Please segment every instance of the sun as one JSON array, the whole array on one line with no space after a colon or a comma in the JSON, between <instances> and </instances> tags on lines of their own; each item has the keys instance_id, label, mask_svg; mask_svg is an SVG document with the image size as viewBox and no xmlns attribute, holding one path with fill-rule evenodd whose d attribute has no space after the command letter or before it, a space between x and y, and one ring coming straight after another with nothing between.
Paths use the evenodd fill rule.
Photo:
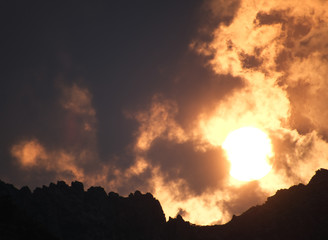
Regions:
<instances>
[{"instance_id":1,"label":"sun","mask_svg":"<svg viewBox=\"0 0 328 240\"><path fill-rule=\"evenodd\" d=\"M271 141L267 134L261 130L257 128L253 127L243 127L229 133L222 145L223 148L226 152L228 159L231 164L230 175L234 178L241 181L248 181L257 180L263 177L269 173L272 167L268 161L273 155L272 150Z\"/></svg>"}]
</instances>

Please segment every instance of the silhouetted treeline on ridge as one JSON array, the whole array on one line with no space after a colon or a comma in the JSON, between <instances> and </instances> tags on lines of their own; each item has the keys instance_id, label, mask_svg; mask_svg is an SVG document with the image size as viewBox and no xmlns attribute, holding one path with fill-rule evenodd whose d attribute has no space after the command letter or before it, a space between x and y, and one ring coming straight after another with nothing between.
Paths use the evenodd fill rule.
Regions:
<instances>
[{"instance_id":1,"label":"silhouetted treeline on ridge","mask_svg":"<svg viewBox=\"0 0 328 240\"><path fill-rule=\"evenodd\" d=\"M72 182L71 187L61 180L55 184L51 183L48 187L36 188L32 193L28 187L24 187L19 190L12 185L0 181L0 239L47 239L78 240L118 239L122 240L135 239L153 240L184 239L198 240L217 239L323 239L328 239L328 170L319 169L307 185L299 184L288 189L280 190L273 196L268 198L264 205L252 207L240 216L234 216L231 221L224 225L206 226L199 226L185 222L179 214L175 219L170 218L167 223L160 203L149 193L143 194L138 191L126 197L122 197L112 191L108 194L100 187L92 187L85 191L82 182Z\"/></svg>"}]
</instances>

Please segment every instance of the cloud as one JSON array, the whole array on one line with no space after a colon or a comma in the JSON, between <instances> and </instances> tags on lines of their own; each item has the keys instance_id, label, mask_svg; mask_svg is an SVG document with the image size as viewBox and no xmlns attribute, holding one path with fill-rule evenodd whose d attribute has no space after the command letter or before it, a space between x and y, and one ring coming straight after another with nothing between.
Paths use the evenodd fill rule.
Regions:
<instances>
[{"instance_id":1,"label":"cloud","mask_svg":"<svg viewBox=\"0 0 328 240\"><path fill-rule=\"evenodd\" d=\"M316 131L301 135L296 131L290 131L282 130L271 134L271 138L273 142L275 157L273 164L273 168L277 175L278 175L291 185L301 182L306 183L312 177L313 173L316 169L328 167L328 161L327 150L328 143L320 137Z\"/></svg>"},{"instance_id":2,"label":"cloud","mask_svg":"<svg viewBox=\"0 0 328 240\"><path fill-rule=\"evenodd\" d=\"M226 182L223 188L219 188L209 191L204 191L200 194L190 193L186 187L186 183L182 178L168 183L159 170L155 170L153 181L154 187L154 194L160 201L167 216L174 216L177 214L183 214L183 217L192 222L198 224L222 224L228 222L231 218L233 214L239 215L251 206L262 203L269 194L261 188L259 182L255 181L246 184L234 183L234 180L230 178L226 179Z\"/></svg>"},{"instance_id":3,"label":"cloud","mask_svg":"<svg viewBox=\"0 0 328 240\"><path fill-rule=\"evenodd\" d=\"M33 136L28 139L22 140L12 146L11 153L16 159L19 166L30 171L34 169L41 169L46 171L55 173L56 179L72 180L77 179L82 181L86 179L86 175L87 169L95 169L91 167L98 163L93 161L97 159L96 121L95 112L91 102L92 97L90 93L87 89L74 85L61 87L62 93L60 96L60 102L64 111L61 119L63 128L62 144L46 145Z\"/></svg>"},{"instance_id":4,"label":"cloud","mask_svg":"<svg viewBox=\"0 0 328 240\"><path fill-rule=\"evenodd\" d=\"M39 144L37 140L30 140L32 141L22 142L13 146L11 150L12 155L18 159L22 165L27 167L31 167L39 165L39 163L38 162L43 160L43 159L47 158L44 147Z\"/></svg>"},{"instance_id":5,"label":"cloud","mask_svg":"<svg viewBox=\"0 0 328 240\"><path fill-rule=\"evenodd\" d=\"M136 150L144 151L149 149L150 146L153 141L160 136L163 137L180 142L185 140L185 134L182 128L176 124L174 118L178 110L176 104L172 101L163 98L159 95L154 95L149 107L146 111L142 111L138 112L133 116L139 123L139 129L137 135Z\"/></svg>"},{"instance_id":6,"label":"cloud","mask_svg":"<svg viewBox=\"0 0 328 240\"><path fill-rule=\"evenodd\" d=\"M48 175L47 181L55 181L59 179L69 182L75 180L84 182L86 186L99 185L104 186L107 191L118 191L122 194L127 194L138 189L146 191L150 191L150 185L146 180L151 178L151 172L147 162L142 158L136 155L132 156L133 163L124 168L116 162L122 161L125 155L112 155L107 159L101 159L99 156L97 133L97 118L96 111L92 102L92 95L88 89L74 83L71 85L60 85L60 92L58 100L62 109L60 121L58 125L62 127L62 142L51 144L42 142L35 137L30 137L19 141L11 146L11 154L15 159L15 165L24 172L25 179L34 174L34 178L39 178ZM154 113L150 115L150 119L155 125L159 123L158 114L161 118L165 115L166 107L157 105L152 108ZM151 142L153 134L156 138L156 130L153 126L154 132L149 135L142 135L141 138ZM138 118L141 122L145 122L144 118L148 119L146 115L139 114ZM168 126L170 126L170 122L168 117ZM136 151L141 151L138 147Z\"/></svg>"},{"instance_id":7,"label":"cloud","mask_svg":"<svg viewBox=\"0 0 328 240\"><path fill-rule=\"evenodd\" d=\"M158 167L158 169L164 177L164 181L168 183L182 180L185 186L175 195L179 194L179 198L183 198L185 193L199 195L205 192L212 191L223 187L224 179L227 178L227 170L229 166L221 148L212 147L204 149L197 149L197 144L190 141L182 143L176 143L165 140L157 140L148 152L147 157L154 167Z\"/></svg>"},{"instance_id":8,"label":"cloud","mask_svg":"<svg viewBox=\"0 0 328 240\"><path fill-rule=\"evenodd\" d=\"M240 5L240 1L238 0L227 1L221 0L211 0L204 3L206 8L210 9L209 10L213 15L213 17L216 17L222 20L218 23L225 23L223 24L229 25L233 19L235 15L237 10L238 10Z\"/></svg>"},{"instance_id":9,"label":"cloud","mask_svg":"<svg viewBox=\"0 0 328 240\"><path fill-rule=\"evenodd\" d=\"M213 31L220 25L229 25L234 18L240 6L240 0L233 0L229 1L219 0L210 0L204 2L201 8L201 15L199 21L200 21L198 29L198 33L191 45L194 48L202 47L207 46L208 43L213 40ZM211 54L211 51L206 52Z\"/></svg>"},{"instance_id":10,"label":"cloud","mask_svg":"<svg viewBox=\"0 0 328 240\"><path fill-rule=\"evenodd\" d=\"M95 151L97 146L97 141L96 137L97 129L97 123L96 112L92 104L92 96L88 89L78 86L75 82L70 86L64 85L60 86L61 94L59 98L59 103L63 110L62 115L62 125L64 129L64 138L65 144L69 145L70 150L74 147L78 149L83 148L87 149L90 151Z\"/></svg>"},{"instance_id":11,"label":"cloud","mask_svg":"<svg viewBox=\"0 0 328 240\"><path fill-rule=\"evenodd\" d=\"M88 89L82 88L74 84L70 87L66 87L66 86L62 87L62 97L61 102L64 109L66 109L71 112L79 115L90 116L95 116L95 111L92 105L91 100L92 97Z\"/></svg>"},{"instance_id":12,"label":"cloud","mask_svg":"<svg viewBox=\"0 0 328 240\"><path fill-rule=\"evenodd\" d=\"M287 91L288 91L292 104L292 110L293 126L303 132L308 132L312 129L316 130L327 139L327 128L325 122L327 116L326 103L328 99L327 91L328 85L326 80L326 76L328 72L328 63L326 59L324 59L324 52L315 51L314 53L310 55L305 59L295 59L295 63L292 64L289 70L289 76L286 80L288 87Z\"/></svg>"},{"instance_id":13,"label":"cloud","mask_svg":"<svg viewBox=\"0 0 328 240\"><path fill-rule=\"evenodd\" d=\"M49 152L36 140L33 140L21 142L13 146L11 150L12 155L17 159L17 163L23 168L31 169L34 168L43 170L48 171L55 171L58 179L65 179L69 180L78 179L83 180L84 178L82 169L78 167L73 156L63 151Z\"/></svg>"},{"instance_id":14,"label":"cloud","mask_svg":"<svg viewBox=\"0 0 328 240\"><path fill-rule=\"evenodd\" d=\"M230 217L231 213L238 215L242 213L247 210L249 206L253 206L261 203L264 202L267 196L267 193L262 190L258 182L257 181L253 181L240 186L231 186L229 190L227 191L226 192L229 197L228 199L223 201L223 205L222 210Z\"/></svg>"}]
</instances>

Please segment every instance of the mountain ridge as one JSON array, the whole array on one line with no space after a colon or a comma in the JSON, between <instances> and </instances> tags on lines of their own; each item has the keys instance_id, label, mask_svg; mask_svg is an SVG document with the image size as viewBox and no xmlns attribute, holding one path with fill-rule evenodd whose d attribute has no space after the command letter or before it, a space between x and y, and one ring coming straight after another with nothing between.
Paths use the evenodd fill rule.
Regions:
<instances>
[{"instance_id":1,"label":"mountain ridge","mask_svg":"<svg viewBox=\"0 0 328 240\"><path fill-rule=\"evenodd\" d=\"M32 191L27 186L17 189L12 185L0 181L0 233L1 239L88 239L193 239L197 240L216 239L327 239L328 233L328 170L324 169L318 169L307 185L299 184L286 189L278 190L275 195L268 197L264 204L252 207L239 216L233 216L230 222L223 225L203 226L197 226L186 221L179 215L166 221L164 213L159 201L149 193L143 194L139 191L132 193L127 197L123 197L113 192L106 193L102 187L91 187L85 191L82 183L77 181L72 182L70 187L63 181L58 181L57 184L52 183L48 186L39 187Z\"/></svg>"}]
</instances>

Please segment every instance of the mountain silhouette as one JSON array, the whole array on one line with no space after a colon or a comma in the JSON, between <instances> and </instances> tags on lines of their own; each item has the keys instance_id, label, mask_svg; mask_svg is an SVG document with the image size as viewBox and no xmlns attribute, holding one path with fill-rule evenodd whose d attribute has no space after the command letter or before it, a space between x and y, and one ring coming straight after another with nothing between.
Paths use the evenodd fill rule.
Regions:
<instances>
[{"instance_id":1,"label":"mountain silhouette","mask_svg":"<svg viewBox=\"0 0 328 240\"><path fill-rule=\"evenodd\" d=\"M224 225L204 226L197 226L186 221L179 215L175 218L171 218L166 222L164 213L160 204L150 193L143 194L139 191L132 193L127 197L123 197L114 192L106 193L102 187L92 187L85 191L82 183L76 181L71 183L71 187L62 181L38 188L31 192L28 187L24 187L19 190L12 185L0 181L0 239L23 239L92 240L113 239L127 240L131 239L140 240L153 240L190 239L194 240L229 239L328 239L328 169L319 169L307 185L300 184L287 189L279 190L262 205L253 207L239 216L233 216L232 220Z\"/></svg>"}]
</instances>

